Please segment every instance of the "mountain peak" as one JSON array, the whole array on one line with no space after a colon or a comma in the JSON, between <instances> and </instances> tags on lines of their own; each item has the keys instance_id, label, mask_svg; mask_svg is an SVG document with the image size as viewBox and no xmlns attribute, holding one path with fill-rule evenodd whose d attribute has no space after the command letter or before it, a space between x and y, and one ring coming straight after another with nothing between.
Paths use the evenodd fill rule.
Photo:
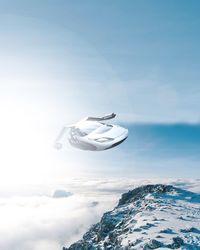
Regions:
<instances>
[{"instance_id":1,"label":"mountain peak","mask_svg":"<svg viewBox=\"0 0 200 250\"><path fill-rule=\"evenodd\" d=\"M113 249L126 250L130 249L137 250L143 249L147 250L152 249L157 249L161 247L169 249L194 249L192 250L200 249L200 216L199 212L200 208L200 195L174 187L170 185L157 184L155 185L147 185L138 187L123 194L117 206L111 211L105 213L102 217L100 222L92 226L90 230L84 234L83 239L73 244L68 248L63 247L63 250L96 250Z\"/></svg>"},{"instance_id":2,"label":"mountain peak","mask_svg":"<svg viewBox=\"0 0 200 250\"><path fill-rule=\"evenodd\" d=\"M119 206L144 198L146 195L154 193L158 194L162 194L171 192L176 190L176 188L170 185L158 184L152 185L154 184L150 184L148 185L144 185L136 188L123 194L122 195L121 199L119 201L118 206Z\"/></svg>"}]
</instances>

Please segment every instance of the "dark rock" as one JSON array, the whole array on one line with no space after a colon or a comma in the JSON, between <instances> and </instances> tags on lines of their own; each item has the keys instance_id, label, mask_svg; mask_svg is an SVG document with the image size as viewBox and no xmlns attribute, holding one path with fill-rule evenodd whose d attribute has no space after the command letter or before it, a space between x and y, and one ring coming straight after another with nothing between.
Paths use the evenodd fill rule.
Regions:
<instances>
[{"instance_id":1,"label":"dark rock","mask_svg":"<svg viewBox=\"0 0 200 250\"><path fill-rule=\"evenodd\" d=\"M173 186L169 185L166 185L159 184L155 185L147 185L136 188L133 190L123 194L120 200L119 201L118 206L120 206L126 204L130 202L133 202L140 199L145 197L147 194L151 194L156 192L157 193L165 193L170 192L174 189Z\"/></svg>"},{"instance_id":2,"label":"dark rock","mask_svg":"<svg viewBox=\"0 0 200 250\"><path fill-rule=\"evenodd\" d=\"M167 245L167 247L171 248L172 249L177 249L181 247L184 243L183 239L179 237L175 237L171 240L173 241L172 244Z\"/></svg>"},{"instance_id":3,"label":"dark rock","mask_svg":"<svg viewBox=\"0 0 200 250\"><path fill-rule=\"evenodd\" d=\"M160 230L160 233L171 234L175 234L175 232L173 232L173 230L169 228L165 228L167 229Z\"/></svg>"},{"instance_id":4,"label":"dark rock","mask_svg":"<svg viewBox=\"0 0 200 250\"><path fill-rule=\"evenodd\" d=\"M156 249L162 246L162 243L154 239L150 240L145 246L144 249L150 249L148 248L152 249Z\"/></svg>"},{"instance_id":5,"label":"dark rock","mask_svg":"<svg viewBox=\"0 0 200 250\"><path fill-rule=\"evenodd\" d=\"M200 230L194 227L192 227L190 228L180 229L180 232L187 233L193 232L191 233L196 233L200 234Z\"/></svg>"}]
</instances>

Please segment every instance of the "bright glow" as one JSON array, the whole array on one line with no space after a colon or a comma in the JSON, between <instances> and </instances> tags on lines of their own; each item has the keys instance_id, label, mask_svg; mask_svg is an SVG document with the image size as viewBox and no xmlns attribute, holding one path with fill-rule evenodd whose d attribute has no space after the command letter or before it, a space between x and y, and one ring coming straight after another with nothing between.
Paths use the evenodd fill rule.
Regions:
<instances>
[{"instance_id":1,"label":"bright glow","mask_svg":"<svg viewBox=\"0 0 200 250\"><path fill-rule=\"evenodd\" d=\"M59 124L59 105L54 106L55 102L43 93L43 92L38 95L31 91L25 91L22 96L22 89L17 90L17 87L24 84L16 82L14 84L10 81L10 89L14 89L14 94L6 92L5 97L0 100L0 114L1 118L0 129L0 150L1 154L0 161L0 183L3 184L10 185L28 183L41 183L50 179L57 179L64 169L66 179L70 172L70 163L71 155L67 159L67 163L69 167L67 169L60 151L59 153L53 148L54 141L60 125L56 125L57 121ZM34 87L34 83L30 82L30 87Z\"/></svg>"},{"instance_id":2,"label":"bright glow","mask_svg":"<svg viewBox=\"0 0 200 250\"><path fill-rule=\"evenodd\" d=\"M0 148L2 155L0 161L1 170L0 181L7 183L14 183L18 182L20 183L28 179L29 181L37 177L39 168L40 168L42 174L42 167L40 166L44 165L44 157L42 154L42 148L45 146L40 143L43 142L43 136L38 130L33 120L35 116L31 117L31 112L28 107L29 103L27 103L27 106L20 105L16 100L12 100L12 102L3 106L5 109L1 111L1 118L2 120L0 134L1 132L1 141Z\"/></svg>"}]
</instances>

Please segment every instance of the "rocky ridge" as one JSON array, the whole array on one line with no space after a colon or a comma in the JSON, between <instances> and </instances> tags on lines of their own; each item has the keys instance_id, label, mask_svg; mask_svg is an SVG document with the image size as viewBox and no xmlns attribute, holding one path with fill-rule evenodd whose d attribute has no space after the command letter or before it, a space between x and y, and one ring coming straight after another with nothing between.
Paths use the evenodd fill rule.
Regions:
<instances>
[{"instance_id":1,"label":"rocky ridge","mask_svg":"<svg viewBox=\"0 0 200 250\"><path fill-rule=\"evenodd\" d=\"M155 249L183 249L200 250L200 195L168 185L156 184L158 185L147 185L136 188L128 192L123 194L117 206L112 211L105 213L102 217L100 222L92 226L89 231L84 234L83 239L73 244L69 248L63 247L63 250L100 250L107 249L126 250L130 249L134 250L146 249L144 250Z\"/></svg>"}]
</instances>

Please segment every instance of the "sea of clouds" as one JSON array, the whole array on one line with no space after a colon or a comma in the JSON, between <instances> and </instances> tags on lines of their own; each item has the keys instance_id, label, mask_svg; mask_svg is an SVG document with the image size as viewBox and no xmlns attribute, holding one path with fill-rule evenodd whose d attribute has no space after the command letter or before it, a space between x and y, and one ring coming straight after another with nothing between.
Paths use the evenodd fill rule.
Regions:
<instances>
[{"instance_id":1,"label":"sea of clouds","mask_svg":"<svg viewBox=\"0 0 200 250\"><path fill-rule=\"evenodd\" d=\"M110 210L116 205L121 194L137 186L152 183L161 183L172 184L185 189L200 193L200 179L194 180L153 179L149 180L128 178L82 178L78 179L73 179L69 180L65 183L57 185L44 185L16 187L11 188L1 187L0 194L0 249L9 250L56 250L68 245L81 238L84 233L88 230L91 225L99 221L104 212Z\"/></svg>"}]
</instances>

